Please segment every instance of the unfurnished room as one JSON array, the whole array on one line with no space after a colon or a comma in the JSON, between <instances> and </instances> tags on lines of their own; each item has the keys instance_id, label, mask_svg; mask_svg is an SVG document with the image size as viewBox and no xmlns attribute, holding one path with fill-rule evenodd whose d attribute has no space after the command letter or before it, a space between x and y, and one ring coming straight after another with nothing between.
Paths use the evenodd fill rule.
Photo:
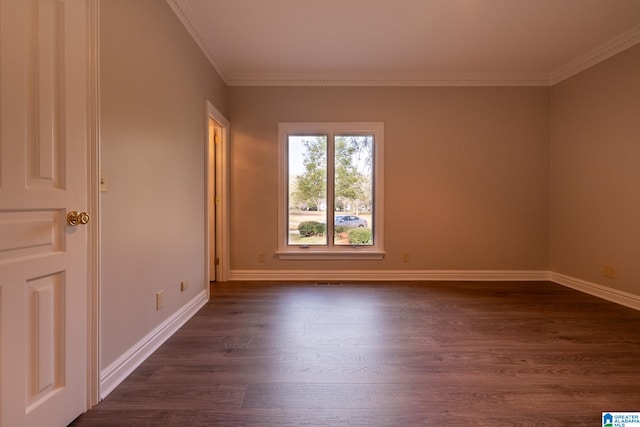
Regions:
<instances>
[{"instance_id":1,"label":"unfurnished room","mask_svg":"<svg viewBox=\"0 0 640 427\"><path fill-rule=\"evenodd\" d=\"M0 0L0 426L525 426L640 426L640 0Z\"/></svg>"}]
</instances>

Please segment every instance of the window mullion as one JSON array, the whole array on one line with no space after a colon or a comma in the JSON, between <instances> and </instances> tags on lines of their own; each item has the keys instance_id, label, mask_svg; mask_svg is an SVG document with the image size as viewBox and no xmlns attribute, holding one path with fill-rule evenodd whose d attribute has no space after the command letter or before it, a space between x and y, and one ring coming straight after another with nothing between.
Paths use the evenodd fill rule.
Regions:
<instances>
[{"instance_id":1,"label":"window mullion","mask_svg":"<svg viewBox=\"0 0 640 427\"><path fill-rule=\"evenodd\" d=\"M327 243L330 248L334 248L334 237L335 233L334 230L335 194L335 166L334 162L335 158L335 136L332 132L327 135L327 194L327 228L326 226L327 234Z\"/></svg>"}]
</instances>

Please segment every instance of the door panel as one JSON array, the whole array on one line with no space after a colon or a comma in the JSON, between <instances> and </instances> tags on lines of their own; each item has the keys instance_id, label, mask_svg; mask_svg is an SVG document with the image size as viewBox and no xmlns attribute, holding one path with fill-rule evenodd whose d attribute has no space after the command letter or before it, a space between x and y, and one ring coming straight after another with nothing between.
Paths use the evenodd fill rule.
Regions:
<instances>
[{"instance_id":1,"label":"door panel","mask_svg":"<svg viewBox=\"0 0 640 427\"><path fill-rule=\"evenodd\" d=\"M12 212L0 211L0 235L2 239L0 243L0 262L27 256L41 255L58 252L63 249L64 210L48 210L30 211L22 210Z\"/></svg>"},{"instance_id":2,"label":"door panel","mask_svg":"<svg viewBox=\"0 0 640 427\"><path fill-rule=\"evenodd\" d=\"M64 386L64 346L63 335L59 334L65 322L64 315L64 298L65 276L63 272L57 272L41 277L28 280L26 288L27 298L27 311L26 315L27 325L27 359L32 362L26 367L27 375L27 411Z\"/></svg>"},{"instance_id":3,"label":"door panel","mask_svg":"<svg viewBox=\"0 0 640 427\"><path fill-rule=\"evenodd\" d=\"M64 108L63 101L65 80L64 79L64 62L60 54L64 51L64 3L60 3L55 0L37 0L27 17L36 30L27 41L28 61L27 66L30 72L27 83L27 124L27 187L32 188L63 188L64 162L60 154L64 153Z\"/></svg>"},{"instance_id":4,"label":"door panel","mask_svg":"<svg viewBox=\"0 0 640 427\"><path fill-rule=\"evenodd\" d=\"M0 378L0 426L65 426L86 409L87 323L87 226L66 226L66 213L71 210L86 210L88 169L87 84L87 13L85 0L0 0Z\"/></svg>"}]
</instances>

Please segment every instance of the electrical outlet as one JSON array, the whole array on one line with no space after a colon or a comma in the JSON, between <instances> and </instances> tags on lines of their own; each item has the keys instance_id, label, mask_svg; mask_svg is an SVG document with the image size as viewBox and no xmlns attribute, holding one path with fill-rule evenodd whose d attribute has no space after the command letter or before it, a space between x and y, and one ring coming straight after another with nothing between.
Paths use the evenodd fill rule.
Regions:
<instances>
[{"instance_id":1,"label":"electrical outlet","mask_svg":"<svg viewBox=\"0 0 640 427\"><path fill-rule=\"evenodd\" d=\"M160 310L164 305L164 296L163 291L158 291L156 294L156 310Z\"/></svg>"},{"instance_id":2,"label":"electrical outlet","mask_svg":"<svg viewBox=\"0 0 640 427\"><path fill-rule=\"evenodd\" d=\"M613 278L617 278L617 271L616 267L609 265L603 265L602 268L602 273L604 277Z\"/></svg>"},{"instance_id":3,"label":"electrical outlet","mask_svg":"<svg viewBox=\"0 0 640 427\"><path fill-rule=\"evenodd\" d=\"M258 262L265 262L266 260L266 256L264 252L260 252L259 254L258 252Z\"/></svg>"},{"instance_id":4,"label":"electrical outlet","mask_svg":"<svg viewBox=\"0 0 640 427\"><path fill-rule=\"evenodd\" d=\"M410 254L408 252L404 252L402 255L402 261L405 262L409 262L410 260Z\"/></svg>"},{"instance_id":5,"label":"electrical outlet","mask_svg":"<svg viewBox=\"0 0 640 427\"><path fill-rule=\"evenodd\" d=\"M180 288L181 292L183 292L187 290L189 286L188 280L184 279L186 280L182 280L180 284Z\"/></svg>"}]
</instances>

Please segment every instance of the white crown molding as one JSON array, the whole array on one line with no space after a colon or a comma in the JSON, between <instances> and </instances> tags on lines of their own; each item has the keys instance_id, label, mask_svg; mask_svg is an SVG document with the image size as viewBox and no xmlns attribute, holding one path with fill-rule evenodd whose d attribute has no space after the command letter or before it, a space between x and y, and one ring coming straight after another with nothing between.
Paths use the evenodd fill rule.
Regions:
<instances>
[{"instance_id":1,"label":"white crown molding","mask_svg":"<svg viewBox=\"0 0 640 427\"><path fill-rule=\"evenodd\" d=\"M394 86L417 87L438 87L517 86L552 86L581 72L635 45L640 43L640 24L570 62L547 74L523 75L445 75L399 76L387 75L373 76L280 75L248 74L236 74L228 76L224 73L207 47L202 36L203 28L197 17L186 0L166 0L169 5L227 86L354 86L375 87Z\"/></svg>"},{"instance_id":2,"label":"white crown molding","mask_svg":"<svg viewBox=\"0 0 640 427\"><path fill-rule=\"evenodd\" d=\"M185 0L166 0L171 8L187 30L216 71L225 83L227 85L229 85L227 78L211 53L208 49L201 34L203 33L203 29L195 14L189 5Z\"/></svg>"},{"instance_id":3,"label":"white crown molding","mask_svg":"<svg viewBox=\"0 0 640 427\"><path fill-rule=\"evenodd\" d=\"M587 53L579 57L551 73L550 78L550 85L552 86L577 74L639 43L640 43L640 25L638 25Z\"/></svg>"},{"instance_id":4,"label":"white crown molding","mask_svg":"<svg viewBox=\"0 0 640 427\"><path fill-rule=\"evenodd\" d=\"M229 280L234 281L306 281L310 282L321 281L428 281L433 280L446 281L548 281L548 271L531 270L455 270L232 270L229 274Z\"/></svg>"},{"instance_id":5,"label":"white crown molding","mask_svg":"<svg viewBox=\"0 0 640 427\"><path fill-rule=\"evenodd\" d=\"M549 272L549 280L553 282L611 302L613 302L640 311L640 296L629 293L608 287L569 276L554 272Z\"/></svg>"},{"instance_id":6,"label":"white crown molding","mask_svg":"<svg viewBox=\"0 0 640 427\"><path fill-rule=\"evenodd\" d=\"M550 86L548 75L494 75L490 76L482 75L448 76L444 75L415 77L382 76L370 77L348 76L279 76L245 75L236 74L229 77L228 82L230 86L338 86L391 87L447 87L500 86Z\"/></svg>"}]
</instances>

